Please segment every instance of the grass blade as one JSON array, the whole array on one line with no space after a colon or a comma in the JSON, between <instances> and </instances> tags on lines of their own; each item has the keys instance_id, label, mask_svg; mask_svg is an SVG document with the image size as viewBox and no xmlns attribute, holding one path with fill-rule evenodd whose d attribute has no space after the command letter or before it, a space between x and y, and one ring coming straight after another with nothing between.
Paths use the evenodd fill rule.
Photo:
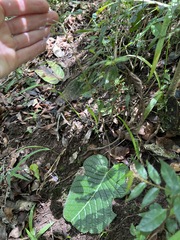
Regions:
<instances>
[{"instance_id":1,"label":"grass blade","mask_svg":"<svg viewBox=\"0 0 180 240\"><path fill-rule=\"evenodd\" d=\"M151 79L153 74L155 70L161 54L164 44L164 43L166 36L167 30L171 22L172 17L172 13L170 8L164 18L164 22L163 22L159 38L155 51L154 57L151 70L149 76L148 80L150 80Z\"/></svg>"}]
</instances>

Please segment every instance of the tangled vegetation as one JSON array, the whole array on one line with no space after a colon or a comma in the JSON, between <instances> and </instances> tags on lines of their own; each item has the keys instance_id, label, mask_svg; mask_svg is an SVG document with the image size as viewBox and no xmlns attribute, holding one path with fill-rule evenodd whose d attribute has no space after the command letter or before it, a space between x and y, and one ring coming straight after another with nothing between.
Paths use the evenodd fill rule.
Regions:
<instances>
[{"instance_id":1,"label":"tangled vegetation","mask_svg":"<svg viewBox=\"0 0 180 240\"><path fill-rule=\"evenodd\" d=\"M180 162L180 144L179 140L180 132L180 27L179 23L180 13L180 5L178 0L160 1L142 0L119 0L95 1L91 3L84 1L71 1L49 0L50 6L59 13L60 18L59 22L55 24L46 54L40 56L39 61L25 66L26 77L21 68L7 78L0 87L1 91L9 98L6 107L12 104L8 115L12 114L13 98L24 101L17 109L22 115L15 114L22 125L28 123L26 134L32 135L41 128L45 131L52 130L52 135L56 136L57 145L64 146L44 173L40 164L34 161L27 164L28 172L23 166L33 156L43 151L57 153L55 146L40 147L34 146L18 148L13 153L17 156L14 164L0 165L0 182L9 189L4 193L6 201L15 187L13 181L20 181L27 182L32 186L32 182L38 182L38 186L33 191L41 195L46 186L52 183L63 185L65 181L71 179L66 188L61 187L63 198L62 203L63 207L62 214L65 220L70 223L80 232L84 234L91 233L93 237L88 239L109 239L109 226L117 216L112 208L113 199L120 198L124 205L136 199L140 199L138 216L139 224L132 222L128 230L133 238L121 237L113 239L125 239L150 240L157 239L180 240ZM34 205L28 205L29 216L28 223L20 232L20 236L28 236L31 240L40 239L45 232L53 226L53 222L49 222L37 232L33 226ZM61 160L65 153L75 171L67 176L62 175L66 167L61 167ZM2 159L5 159L7 145L2 137L1 144ZM7 126L8 114L4 114L0 121ZM27 93L39 95L35 99L28 101ZM75 152L71 152L74 142L78 142ZM63 239L69 239L74 238L67 232ZM19 80L21 86L14 96L16 87ZM71 141L78 131L78 138ZM85 133L81 138L80 129ZM5 131L6 127L2 127L1 132ZM52 193L57 194L58 189ZM59 40L54 40L57 35ZM36 145L43 145L42 142ZM98 142L98 146L93 143Z\"/></svg>"}]
</instances>

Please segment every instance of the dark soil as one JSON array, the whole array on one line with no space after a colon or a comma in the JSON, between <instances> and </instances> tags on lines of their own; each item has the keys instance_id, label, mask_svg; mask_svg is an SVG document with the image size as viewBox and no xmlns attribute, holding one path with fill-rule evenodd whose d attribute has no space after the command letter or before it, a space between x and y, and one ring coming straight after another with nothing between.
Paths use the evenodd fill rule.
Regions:
<instances>
[{"instance_id":1,"label":"dark soil","mask_svg":"<svg viewBox=\"0 0 180 240\"><path fill-rule=\"evenodd\" d=\"M34 199L37 204L34 219L34 225L38 233L38 231L45 225L52 221L54 224L49 231L48 231L40 238L45 240L62 239L68 239L69 237L74 240L78 239L82 240L85 239L89 240L93 239L97 239L112 240L110 239L129 240L134 239L130 232L130 227L132 223L136 226L140 220L139 214L142 197L136 199L136 200L126 203L124 199L115 199L113 203L113 210L117 215L117 216L109 227L100 235L81 234L67 222L63 219L63 207L70 187L75 175L83 163L85 159L81 156L81 152L79 148L85 133L74 135L71 141L70 147L64 150L60 141L57 141L56 137L49 132L51 131L37 130L33 134L29 135L24 134L26 129L21 125L13 124L8 128L9 142L13 145L8 147L11 149L20 146L28 146L37 145L47 147L51 149L49 152L41 153L35 155L30 159L28 161L28 165L33 162L38 163L42 180L35 194L31 189L30 184L28 188L27 187L23 188L23 181L17 181L18 187L21 189L19 193L11 193L15 201L24 200L23 192L25 192L29 199ZM70 163L69 160L72 155L76 151L78 152L78 156L74 163ZM57 165L53 170L51 167L57 160L58 156L61 156ZM13 228L6 224L7 231L11 231ZM97 142L98 145L99 140L94 138L93 143ZM18 140L18 144L13 141L14 139ZM46 176L49 170L50 168L50 175ZM18 218L15 212L14 219ZM28 215L27 214L25 220L26 224ZM7 238L11 240L15 238ZM161 205L163 200L161 199Z\"/></svg>"}]
</instances>

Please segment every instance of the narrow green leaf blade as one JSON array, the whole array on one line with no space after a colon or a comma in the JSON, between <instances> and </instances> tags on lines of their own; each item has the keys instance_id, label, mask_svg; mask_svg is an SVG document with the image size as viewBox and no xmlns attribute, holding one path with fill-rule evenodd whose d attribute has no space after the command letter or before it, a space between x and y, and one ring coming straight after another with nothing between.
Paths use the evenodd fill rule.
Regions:
<instances>
[{"instance_id":1,"label":"narrow green leaf blade","mask_svg":"<svg viewBox=\"0 0 180 240\"><path fill-rule=\"evenodd\" d=\"M155 168L147 161L146 164L147 164L147 168L149 176L153 182L157 184L158 186L161 182L161 179L159 174Z\"/></svg>"},{"instance_id":2,"label":"narrow green leaf blade","mask_svg":"<svg viewBox=\"0 0 180 240\"><path fill-rule=\"evenodd\" d=\"M34 237L35 235L35 229L33 227L33 218L35 205L33 205L30 211L29 218L29 230Z\"/></svg>"},{"instance_id":3,"label":"narrow green leaf blade","mask_svg":"<svg viewBox=\"0 0 180 240\"><path fill-rule=\"evenodd\" d=\"M140 183L132 190L128 199L128 201L129 201L137 197L142 193L145 188L146 188L147 184L143 182Z\"/></svg>"},{"instance_id":4,"label":"narrow green leaf blade","mask_svg":"<svg viewBox=\"0 0 180 240\"><path fill-rule=\"evenodd\" d=\"M119 116L118 117L122 123L123 123L127 130L129 134L133 144L135 150L136 156L139 160L140 158L140 150L138 142L133 135L129 127L123 119Z\"/></svg>"},{"instance_id":5,"label":"narrow green leaf blade","mask_svg":"<svg viewBox=\"0 0 180 240\"><path fill-rule=\"evenodd\" d=\"M154 72L156 68L160 55L162 51L163 45L164 47L164 42L166 37L166 33L172 18L171 10L170 9L164 17L164 21L162 25L160 34L158 42L156 48L153 61L152 66L149 77L149 81L151 79Z\"/></svg>"},{"instance_id":6,"label":"narrow green leaf blade","mask_svg":"<svg viewBox=\"0 0 180 240\"><path fill-rule=\"evenodd\" d=\"M157 92L153 98L151 99L149 103L145 109L144 114L144 121L146 119L151 112L152 110L155 106L161 97L162 97L163 93L160 89L158 92L157 90Z\"/></svg>"},{"instance_id":7,"label":"narrow green leaf blade","mask_svg":"<svg viewBox=\"0 0 180 240\"><path fill-rule=\"evenodd\" d=\"M19 179L23 180L28 181L28 178L25 177L20 174L19 174L12 172L12 176L13 176Z\"/></svg>"},{"instance_id":8,"label":"narrow green leaf blade","mask_svg":"<svg viewBox=\"0 0 180 240\"><path fill-rule=\"evenodd\" d=\"M157 197L159 193L159 189L154 187L150 189L146 194L143 199L141 206L141 208L143 208L153 202Z\"/></svg>"},{"instance_id":9,"label":"narrow green leaf blade","mask_svg":"<svg viewBox=\"0 0 180 240\"><path fill-rule=\"evenodd\" d=\"M154 209L149 211L145 213L144 214L143 218L141 219L140 223L137 227L137 230L144 232L151 232L157 228L164 222L166 218L167 210L162 208L157 208L159 209Z\"/></svg>"},{"instance_id":10,"label":"narrow green leaf blade","mask_svg":"<svg viewBox=\"0 0 180 240\"><path fill-rule=\"evenodd\" d=\"M31 233L28 229L25 229L27 234L30 239L31 240L37 240L37 238L33 235Z\"/></svg>"},{"instance_id":11,"label":"narrow green leaf blade","mask_svg":"<svg viewBox=\"0 0 180 240\"><path fill-rule=\"evenodd\" d=\"M105 66L109 66L114 65L121 62L125 62L129 60L129 57L127 56L122 56L120 57L119 57L113 60L107 60L105 64Z\"/></svg>"},{"instance_id":12,"label":"narrow green leaf blade","mask_svg":"<svg viewBox=\"0 0 180 240\"><path fill-rule=\"evenodd\" d=\"M88 106L87 105L87 109L90 114L93 118L95 122L96 126L98 123L98 119L93 110Z\"/></svg>"},{"instance_id":13,"label":"narrow green leaf blade","mask_svg":"<svg viewBox=\"0 0 180 240\"><path fill-rule=\"evenodd\" d=\"M55 222L52 222L46 225L42 228L40 230L37 235L36 234L37 239L45 233L54 223Z\"/></svg>"}]
</instances>

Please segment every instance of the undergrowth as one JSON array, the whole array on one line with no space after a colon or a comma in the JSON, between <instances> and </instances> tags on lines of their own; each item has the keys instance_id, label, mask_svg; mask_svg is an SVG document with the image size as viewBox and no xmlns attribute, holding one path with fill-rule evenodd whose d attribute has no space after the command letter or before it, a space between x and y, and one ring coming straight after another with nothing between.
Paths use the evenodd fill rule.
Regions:
<instances>
[{"instance_id":1,"label":"undergrowth","mask_svg":"<svg viewBox=\"0 0 180 240\"><path fill-rule=\"evenodd\" d=\"M85 47L91 54L89 66L77 80L84 83L82 94L87 97L93 97L98 96L98 92L108 93L108 99L97 98L95 103L97 104L98 108L97 112L93 112L92 108L88 105L88 110L97 127L104 115L116 116L120 119L130 134L136 154L135 158L137 159L133 164L135 170L127 173L127 177L119 185L127 183L127 195L130 193L128 201L138 197L148 186L148 190L143 198L141 205L141 209L147 208L145 212L140 213L141 219L140 223L136 226L132 225L130 230L135 239L152 239L160 232L165 231L166 239L179 239L180 235L179 229L180 219L180 203L179 199L180 185L180 178L168 164L161 160L160 161L161 168L160 173L146 160L141 158L139 145L136 138L131 131L132 122L128 120L127 113L132 107L134 103L131 99L132 93L131 87L133 86L139 97L136 103L139 108L138 116L135 117L137 122L133 121L133 125L139 126L146 119L153 109L157 110L157 115L162 113L162 109L166 109L166 105L172 95L167 94L171 78L173 77L168 67L172 55L174 56L173 61L178 59L179 40L178 35L180 30L178 23L179 11L180 6L177 1L166 1L166 3L158 1L104 1L92 15L88 28L78 31L78 33L87 33L89 40L89 44ZM64 214L65 218L69 221L79 230L83 232L99 233L102 229L101 223L106 219L107 209L104 198L108 200L106 194L108 190L104 186L104 191L98 192L105 182L114 197L112 187L115 183L112 179L108 178L108 173L104 170L99 170L93 166L89 165L89 158L83 164L86 171L84 177L76 177L70 191L65 207ZM163 193L167 203L167 208L155 202L160 192ZM148 91L154 90L154 96L149 100L142 91L145 86ZM168 129L166 115L160 124L164 132ZM89 228L82 222L88 222L87 218L96 221L96 228L89 224ZM176 83L170 85L173 90L173 98L177 87L178 78L176 78ZM120 110L116 106L121 106L125 104L127 110ZM138 178L139 182L134 188L133 181L134 178ZM179 130L179 119L177 126L173 129L176 134ZM140 71L142 74L139 78L135 73ZM72 205L76 205L76 210L73 211ZM101 158L98 156L94 156L94 159ZM160 65L161 71L157 71ZM147 103L142 105L143 101ZM122 197L120 193L118 197Z\"/></svg>"},{"instance_id":2,"label":"undergrowth","mask_svg":"<svg viewBox=\"0 0 180 240\"><path fill-rule=\"evenodd\" d=\"M118 119L122 126L129 134L135 152L131 162L128 167L122 163L109 166L106 158L101 155L96 155L86 159L84 163L85 175L76 177L72 185L64 210L64 217L81 232L100 233L111 223L115 216L111 206L113 198L118 197L125 198L128 202L141 195L143 199L141 205L141 222L136 226L132 224L129 230L136 240L153 239L158 233L165 232L167 240L180 240L180 189L180 178L168 164L157 157L157 161L160 165L160 172L148 161L142 157L137 130L153 111L160 119L160 128L163 133L170 130L175 134L180 134L179 121L167 115L168 104L173 101L179 108L179 104L175 96L179 80L180 67L178 66L175 73L172 73L171 63L177 61L179 56L179 35L180 29L179 25L180 5L177 0L165 1L135 0L137 1L112 0L114 1L102 1L93 14L86 28L76 31L76 34L85 34L87 42L85 49L88 53L88 59L85 70L79 62L79 68L83 70L74 81L79 82L81 97L94 99L93 103L88 103L86 107L94 123L97 134L104 118L108 116L108 120ZM47 82L56 85L64 78L64 72L62 67L52 61L46 61L46 65L50 68L53 76L36 69L37 74ZM57 6L62 7L62 13L59 24L66 34L66 27L63 22L66 17L77 15L76 10L63 12L64 6L70 2L76 5L80 4L80 1L70 1L48 0L54 10ZM19 173L20 167L31 155L27 155L14 168L1 175L1 183L5 178L10 186L12 178L27 179ZM37 239L52 225L49 224L37 234L33 226L33 206L29 218L29 227L26 231L30 239ZM12 85L18 83L18 71L17 77L5 86L1 86L6 93ZM164 206L155 202L161 192L168 203ZM37 166L31 166L34 176L38 178ZM37 86L34 82L30 81L27 91ZM66 102L66 97L62 91L61 96ZM32 154L47 149L37 149ZM153 92L151 99L149 99L149 92ZM93 105L97 106L95 111Z\"/></svg>"}]
</instances>

